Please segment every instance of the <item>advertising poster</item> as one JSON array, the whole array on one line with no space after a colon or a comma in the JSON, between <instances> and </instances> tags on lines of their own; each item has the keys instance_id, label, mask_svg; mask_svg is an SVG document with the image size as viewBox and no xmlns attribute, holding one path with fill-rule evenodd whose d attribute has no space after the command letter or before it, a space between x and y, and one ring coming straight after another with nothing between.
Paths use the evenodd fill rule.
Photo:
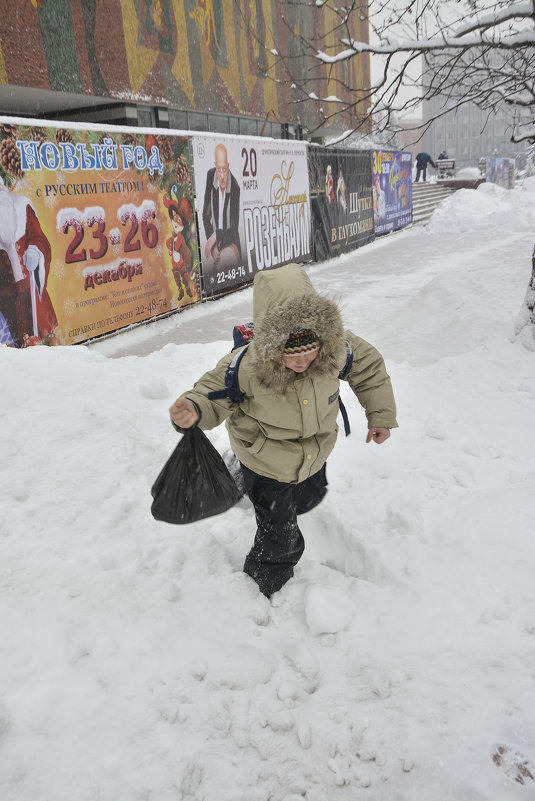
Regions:
<instances>
[{"instance_id":1,"label":"advertising poster","mask_svg":"<svg viewBox=\"0 0 535 801\"><path fill-rule=\"evenodd\" d=\"M412 155L407 152L379 150L373 150L371 156L375 229L376 235L399 229L412 223Z\"/></svg>"},{"instance_id":2,"label":"advertising poster","mask_svg":"<svg viewBox=\"0 0 535 801\"><path fill-rule=\"evenodd\" d=\"M0 124L0 342L20 347L30 344L74 344L200 301L199 263L187 138L125 132Z\"/></svg>"},{"instance_id":3,"label":"advertising poster","mask_svg":"<svg viewBox=\"0 0 535 801\"><path fill-rule=\"evenodd\" d=\"M486 181L496 184L504 188L510 189L514 188L515 180L515 159L511 158L491 157L486 157Z\"/></svg>"},{"instance_id":4,"label":"advertising poster","mask_svg":"<svg viewBox=\"0 0 535 801\"><path fill-rule=\"evenodd\" d=\"M369 152L353 149L309 148L309 174L313 221L315 260L321 261L362 246L375 239L371 171Z\"/></svg>"},{"instance_id":5,"label":"advertising poster","mask_svg":"<svg viewBox=\"0 0 535 801\"><path fill-rule=\"evenodd\" d=\"M199 233L203 296L207 297L230 291L251 282L258 270L275 268L289 262L311 261L309 189L306 146L305 142L262 139L246 139L221 136L192 138L197 213Z\"/></svg>"}]
</instances>

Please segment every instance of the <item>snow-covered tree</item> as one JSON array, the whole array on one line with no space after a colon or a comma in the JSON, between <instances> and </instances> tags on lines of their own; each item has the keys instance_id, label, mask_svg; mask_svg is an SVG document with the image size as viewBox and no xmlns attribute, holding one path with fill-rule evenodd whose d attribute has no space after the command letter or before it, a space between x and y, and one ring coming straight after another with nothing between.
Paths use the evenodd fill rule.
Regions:
<instances>
[{"instance_id":1,"label":"snow-covered tree","mask_svg":"<svg viewBox=\"0 0 535 801\"><path fill-rule=\"evenodd\" d=\"M535 143L529 146L526 156L525 172L528 177L535 176Z\"/></svg>"},{"instance_id":2,"label":"snow-covered tree","mask_svg":"<svg viewBox=\"0 0 535 801\"><path fill-rule=\"evenodd\" d=\"M296 8L307 8L307 14L321 13L323 21L330 20L330 27L312 25L313 35L297 34L298 47L289 54L277 46L277 31L271 32L278 58L269 77L281 82L281 64L292 83L294 104L315 104L321 129L340 114L355 110L355 128L369 126L370 116L374 121L374 129L392 129L392 116L412 114L424 99L439 96L445 100L439 116L470 102L492 112L504 103L514 110L515 122L512 137L513 142L535 139L535 0L416 0L401 2L394 0L287 0L280 5L291 7L291 14L281 14L280 26L291 25L297 14ZM338 66L360 60L369 53L374 65L381 64L380 76L366 85L361 80L365 70L340 70ZM324 84L329 94L320 95L310 91L310 79L315 74L323 74L326 66L328 71ZM368 18L370 36L358 41L350 32L363 29L362 21ZM295 41L296 31L294 25L291 31Z\"/></svg>"},{"instance_id":3,"label":"snow-covered tree","mask_svg":"<svg viewBox=\"0 0 535 801\"><path fill-rule=\"evenodd\" d=\"M505 105L511 109L513 118L512 141L533 145L535 141L535 0L403 0L285 0L281 5L292 7L291 15L281 15L279 27L296 18L297 8L306 6L307 14L322 13L322 20L331 20L331 28L317 25L312 36L298 35L298 48L287 54L278 46L276 32L272 33L277 58L272 79L281 81L281 64L290 80L295 104L314 104L323 130L339 115L354 111L355 125L348 136L363 128L369 131L372 118L374 134L395 129L393 122L397 116L413 115L424 99L443 97L443 104L434 119L471 102L490 113ZM535 257L521 324L524 337L526 324L534 333ZM380 70L372 70L378 77L367 85L361 78L368 70L340 70L339 66L361 60L367 53L374 64L380 63ZM327 72L324 95L311 92L309 79L315 70L325 76L325 67ZM350 33L354 30L363 30L366 17L370 35L359 40ZM427 126L435 120L426 120Z\"/></svg>"},{"instance_id":4,"label":"snow-covered tree","mask_svg":"<svg viewBox=\"0 0 535 801\"><path fill-rule=\"evenodd\" d=\"M532 269L530 281L526 293L523 306L517 320L515 331L516 336L521 338L522 343L531 350L535 350L535 248L532 257Z\"/></svg>"}]
</instances>

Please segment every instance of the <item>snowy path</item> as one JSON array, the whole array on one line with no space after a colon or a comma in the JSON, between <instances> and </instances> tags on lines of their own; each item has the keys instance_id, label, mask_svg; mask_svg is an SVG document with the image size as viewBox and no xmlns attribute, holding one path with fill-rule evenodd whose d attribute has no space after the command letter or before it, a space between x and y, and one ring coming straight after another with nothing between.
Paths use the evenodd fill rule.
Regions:
<instances>
[{"instance_id":1,"label":"snowy path","mask_svg":"<svg viewBox=\"0 0 535 801\"><path fill-rule=\"evenodd\" d=\"M443 203L429 227L416 227L381 238L367 247L326 263L308 267L317 289L340 299L347 324L375 343L385 341L395 350L386 351L390 359L412 361L420 350L424 360L436 358L436 345L446 354L456 352L440 330L444 317L440 307L446 303L457 303L457 327L447 333L461 350L466 349L465 338L468 328L476 338L480 315L494 314L511 328L511 319L518 311L518 298L511 293L510 307L502 308L508 300L507 294L495 296L493 282L486 297L485 284L488 264L504 264L510 267L501 280L506 284L511 276L517 286L527 288L531 267L531 253L533 249L533 229L528 225L510 231L485 219L483 226L477 220L469 230L459 230L459 220L448 215L442 223ZM187 309L183 313L113 337L107 340L95 341L91 347L111 357L130 355L145 356L169 344L202 343L232 340L232 325L252 319L252 287L230 295ZM481 303L469 308L473 293L480 294ZM409 322L408 330L398 330L395 325L396 315L404 325ZM463 190L455 196L464 195L472 190ZM467 292L460 292L468 280ZM478 337L487 336L484 328ZM453 278L458 285L450 288Z\"/></svg>"},{"instance_id":2,"label":"snowy path","mask_svg":"<svg viewBox=\"0 0 535 801\"><path fill-rule=\"evenodd\" d=\"M5 443L0 454L1 518L3 636L0 645L4 700L0 708L0 798L4 801L475 801L523 801L535 795L534 709L535 605L532 576L535 484L533 411L535 398L535 355L512 340L512 329L527 286L535 227L533 193L488 190L458 194L438 210L429 229L416 229L386 238L345 258L309 268L316 287L342 298L347 324L385 354L398 402L400 427L384 446L364 445L365 419L355 398L344 391L354 433L339 440L328 466L329 492L321 507L299 520L308 546L294 578L269 604L240 570L254 533L253 509L245 498L225 515L182 528L157 523L149 516L150 485L177 439L166 418L169 402L226 352L233 322L250 318L251 289L88 347L0 351L3 387L0 415ZM228 444L222 426L209 434L221 452Z\"/></svg>"}]
</instances>

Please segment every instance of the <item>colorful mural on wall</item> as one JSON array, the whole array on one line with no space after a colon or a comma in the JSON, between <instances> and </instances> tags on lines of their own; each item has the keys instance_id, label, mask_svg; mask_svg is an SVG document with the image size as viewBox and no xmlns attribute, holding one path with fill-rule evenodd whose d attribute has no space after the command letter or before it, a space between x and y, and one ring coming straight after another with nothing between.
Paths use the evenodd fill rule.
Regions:
<instances>
[{"instance_id":1,"label":"colorful mural on wall","mask_svg":"<svg viewBox=\"0 0 535 801\"><path fill-rule=\"evenodd\" d=\"M274 52L274 31L278 42L289 54L296 53L300 36L330 45L334 43L329 10L278 0L167 0L19 0L0 0L0 83L118 100L263 118L267 114L283 122L296 119L290 78ZM349 80L354 86L368 79L368 58L330 68L333 72L317 69L310 73L296 60L317 96L340 95L340 81ZM301 121L312 128L317 122L313 106L300 106ZM367 23L364 19L359 36L367 37ZM325 111L334 111L334 103L326 103Z\"/></svg>"}]
</instances>

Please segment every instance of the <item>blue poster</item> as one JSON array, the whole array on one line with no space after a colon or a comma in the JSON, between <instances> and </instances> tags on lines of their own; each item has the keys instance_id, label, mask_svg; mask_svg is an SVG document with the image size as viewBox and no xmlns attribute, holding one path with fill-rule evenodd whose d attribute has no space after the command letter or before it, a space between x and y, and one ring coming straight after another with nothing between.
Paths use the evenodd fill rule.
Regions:
<instances>
[{"instance_id":1,"label":"blue poster","mask_svg":"<svg viewBox=\"0 0 535 801\"><path fill-rule=\"evenodd\" d=\"M404 227L412 223L412 157L410 152L375 150L371 152L372 181L375 233L381 234Z\"/></svg>"}]
</instances>

